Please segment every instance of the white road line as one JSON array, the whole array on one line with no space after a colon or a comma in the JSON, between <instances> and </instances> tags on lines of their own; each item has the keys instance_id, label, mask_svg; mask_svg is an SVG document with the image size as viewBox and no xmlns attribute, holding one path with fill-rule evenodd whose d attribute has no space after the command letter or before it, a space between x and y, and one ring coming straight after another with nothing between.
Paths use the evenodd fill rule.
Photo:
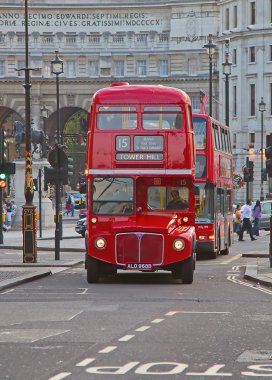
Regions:
<instances>
[{"instance_id":1,"label":"white road line","mask_svg":"<svg viewBox=\"0 0 272 380\"><path fill-rule=\"evenodd\" d=\"M127 335L125 336L124 336L121 338L117 340L121 341L128 341L134 337L136 336L134 335Z\"/></svg>"},{"instance_id":2,"label":"white road line","mask_svg":"<svg viewBox=\"0 0 272 380\"><path fill-rule=\"evenodd\" d=\"M108 353L113 351L118 347L116 346L109 346L99 351L99 353Z\"/></svg>"},{"instance_id":3,"label":"white road line","mask_svg":"<svg viewBox=\"0 0 272 380\"><path fill-rule=\"evenodd\" d=\"M69 372L61 372L63 373L59 373L59 374L52 377L47 380L61 380L71 375L73 373Z\"/></svg>"},{"instance_id":4,"label":"white road line","mask_svg":"<svg viewBox=\"0 0 272 380\"><path fill-rule=\"evenodd\" d=\"M212 312L206 311L208 312L196 311L178 311L175 313L184 314L233 314L230 312Z\"/></svg>"},{"instance_id":5,"label":"white road line","mask_svg":"<svg viewBox=\"0 0 272 380\"><path fill-rule=\"evenodd\" d=\"M142 326L142 327L135 329L135 331L140 332L146 331L146 330L150 328L150 326Z\"/></svg>"},{"instance_id":6,"label":"white road line","mask_svg":"<svg viewBox=\"0 0 272 380\"><path fill-rule=\"evenodd\" d=\"M174 311L171 311L167 313L166 312L165 316L172 316L176 314L178 312Z\"/></svg>"},{"instance_id":7,"label":"white road line","mask_svg":"<svg viewBox=\"0 0 272 380\"><path fill-rule=\"evenodd\" d=\"M156 324L159 323L160 323L166 319L156 319L150 322Z\"/></svg>"},{"instance_id":8,"label":"white road line","mask_svg":"<svg viewBox=\"0 0 272 380\"><path fill-rule=\"evenodd\" d=\"M13 292L15 289L9 289L9 290L1 292L0 294L5 294Z\"/></svg>"},{"instance_id":9,"label":"white road line","mask_svg":"<svg viewBox=\"0 0 272 380\"><path fill-rule=\"evenodd\" d=\"M253 284L242 281L237 279L238 278L234 275L230 276L227 276L227 280L228 280L234 283L245 286L249 287L258 291L260 291L267 294L272 295L272 290L271 290L264 288L257 284Z\"/></svg>"},{"instance_id":10,"label":"white road line","mask_svg":"<svg viewBox=\"0 0 272 380\"><path fill-rule=\"evenodd\" d=\"M40 337L37 339L32 340L31 343L34 343L38 341L46 339L52 337L56 337L56 336L64 334L71 331L72 330L67 330L63 331L59 333L50 334L46 336Z\"/></svg>"},{"instance_id":11,"label":"white road line","mask_svg":"<svg viewBox=\"0 0 272 380\"><path fill-rule=\"evenodd\" d=\"M71 321L72 320L83 312L83 310L80 311L68 319L68 321Z\"/></svg>"},{"instance_id":12,"label":"white road line","mask_svg":"<svg viewBox=\"0 0 272 380\"><path fill-rule=\"evenodd\" d=\"M96 360L93 358L87 358L76 364L77 367L82 367L86 366Z\"/></svg>"},{"instance_id":13,"label":"white road line","mask_svg":"<svg viewBox=\"0 0 272 380\"><path fill-rule=\"evenodd\" d=\"M78 295L82 295L87 293L88 289L88 288L78 288L81 290L82 289L82 292L81 293L77 293Z\"/></svg>"}]
</instances>

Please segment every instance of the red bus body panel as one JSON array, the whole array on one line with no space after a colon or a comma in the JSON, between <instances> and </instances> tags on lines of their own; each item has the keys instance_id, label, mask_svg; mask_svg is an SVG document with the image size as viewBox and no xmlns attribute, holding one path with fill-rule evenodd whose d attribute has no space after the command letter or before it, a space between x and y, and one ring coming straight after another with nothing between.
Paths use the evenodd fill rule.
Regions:
<instances>
[{"instance_id":1,"label":"red bus body panel","mask_svg":"<svg viewBox=\"0 0 272 380\"><path fill-rule=\"evenodd\" d=\"M190 100L187 94L180 90L158 86L142 86L119 85L100 90L94 95L92 103L87 142L87 167L89 171L88 180L88 223L86 235L86 241L87 255L102 262L115 265L119 268L127 269L127 263L152 264L153 269L167 269L168 265L186 260L194 254L195 238L194 172L195 162L195 142L193 128L189 128L186 121L183 131L145 130L139 124L137 129L125 130L100 130L96 129L98 108L100 105L137 106L137 112L141 113L144 105L154 105L165 104L181 106L183 112L190 110ZM135 195L136 199L135 212L131 216L119 215L97 215L92 212L92 181L95 176L104 175L108 170L113 175L134 177L135 181ZM190 184L190 196L193 201L189 203L189 209L182 212L163 212L146 210L136 211L138 201L146 202L144 190L157 177L164 183L176 183L183 178ZM133 140L133 136L163 136L164 148L162 160L138 160L135 152L129 152L135 155L135 159L118 161L116 157L116 136L127 136L128 134ZM186 249L179 252L173 249L173 242L180 237L185 243ZM107 246L103 249L96 249L95 244L96 239L102 237L107 240Z\"/></svg>"},{"instance_id":2,"label":"red bus body panel","mask_svg":"<svg viewBox=\"0 0 272 380\"><path fill-rule=\"evenodd\" d=\"M196 178L196 184L200 184L213 183L215 191L218 189L229 189L231 193L231 197L230 201L231 207L233 202L232 159L232 154L216 150L212 127L213 122L225 129L229 128L207 115L201 114L193 114L193 118L201 118L207 120L207 135L206 150L197 150L197 153L206 155L207 163L206 174L204 178ZM220 251L230 246L233 240L233 222L232 209L222 215L215 207L214 214L214 223L203 223L199 224L196 219L196 254L204 253L207 254L220 253ZM225 160L230 161L230 174L228 169L224 168Z\"/></svg>"}]
</instances>

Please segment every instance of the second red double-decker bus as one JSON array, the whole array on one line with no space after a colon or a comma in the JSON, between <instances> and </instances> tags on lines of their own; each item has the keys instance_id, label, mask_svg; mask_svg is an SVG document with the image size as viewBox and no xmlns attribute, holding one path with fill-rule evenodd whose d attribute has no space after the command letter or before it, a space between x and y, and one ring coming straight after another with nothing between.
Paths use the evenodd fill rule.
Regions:
<instances>
[{"instance_id":1,"label":"second red double-decker bus","mask_svg":"<svg viewBox=\"0 0 272 380\"><path fill-rule=\"evenodd\" d=\"M143 271L150 271L164 270L171 271L175 278L182 279L183 283L192 283L195 264L195 201L194 191L195 145L190 99L187 94L178 89L161 86L144 86L119 83L100 90L94 96L92 102L87 141L88 221L86 236L86 259L87 279L89 283L97 282L99 278L108 274L115 274L117 269Z\"/></svg>"},{"instance_id":2,"label":"second red double-decker bus","mask_svg":"<svg viewBox=\"0 0 272 380\"><path fill-rule=\"evenodd\" d=\"M208 255L212 258L216 258L219 253L228 255L230 246L233 240L233 181L232 174L233 165L230 136L229 128L216 120L207 115L197 114L193 114L193 120L196 142L196 184L199 188L199 195L196 199L196 233L197 237L196 246L196 253L199 254L203 253Z\"/></svg>"}]
</instances>

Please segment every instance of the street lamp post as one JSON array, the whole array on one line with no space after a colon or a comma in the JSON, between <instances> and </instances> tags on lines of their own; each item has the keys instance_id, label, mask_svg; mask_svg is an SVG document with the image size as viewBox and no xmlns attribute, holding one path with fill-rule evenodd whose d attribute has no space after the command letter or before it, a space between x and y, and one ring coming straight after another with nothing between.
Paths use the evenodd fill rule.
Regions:
<instances>
[{"instance_id":1,"label":"street lamp post","mask_svg":"<svg viewBox=\"0 0 272 380\"><path fill-rule=\"evenodd\" d=\"M259 110L261 113L261 191L260 200L263 201L264 199L264 194L263 187L264 177L263 158L263 129L264 125L263 120L263 113L265 112L266 108L265 109L266 104L263 100L263 97L261 97L261 101L259 104Z\"/></svg>"},{"instance_id":2,"label":"street lamp post","mask_svg":"<svg viewBox=\"0 0 272 380\"><path fill-rule=\"evenodd\" d=\"M209 115L212 116L212 57L214 53L216 46L213 42L212 38L212 34L209 34L208 39L208 43L204 45L204 48L206 48L208 54L209 60Z\"/></svg>"},{"instance_id":3,"label":"street lamp post","mask_svg":"<svg viewBox=\"0 0 272 380\"><path fill-rule=\"evenodd\" d=\"M57 142L58 144L62 142L63 139L62 138L60 135L60 121L59 102L59 75L63 73L63 61L59 58L59 54L58 51L55 51L55 57L51 62L51 73L56 75L56 90L57 110Z\"/></svg>"},{"instance_id":4,"label":"street lamp post","mask_svg":"<svg viewBox=\"0 0 272 380\"><path fill-rule=\"evenodd\" d=\"M26 147L25 152L25 175L24 194L26 203L22 206L23 210L22 226L23 238L23 263L37 263L37 248L35 223L36 224L35 218L36 208L33 203L34 191L32 171L32 160L31 137L30 93L31 86L30 79L30 70L32 70L29 66L29 57L28 34L28 0L25 0L24 12L25 42L25 68L23 69L25 73L25 82L23 86L25 89L25 141Z\"/></svg>"},{"instance_id":5,"label":"street lamp post","mask_svg":"<svg viewBox=\"0 0 272 380\"><path fill-rule=\"evenodd\" d=\"M62 236L62 215L61 192L61 184L59 178L59 171L55 183L55 208L56 212L55 219L55 260L60 260L60 240ZM58 51L55 51L55 58L51 62L51 72L56 75L56 87L57 109L57 144L63 143L63 137L60 138L60 121L59 98L59 75L63 73L63 61L59 58Z\"/></svg>"},{"instance_id":6,"label":"street lamp post","mask_svg":"<svg viewBox=\"0 0 272 380\"><path fill-rule=\"evenodd\" d=\"M225 121L227 126L229 126L229 75L231 75L231 68L232 64L229 60L229 39L226 39L225 42L226 51L225 54L225 62L223 62L223 74L224 74L226 78L225 85Z\"/></svg>"}]
</instances>

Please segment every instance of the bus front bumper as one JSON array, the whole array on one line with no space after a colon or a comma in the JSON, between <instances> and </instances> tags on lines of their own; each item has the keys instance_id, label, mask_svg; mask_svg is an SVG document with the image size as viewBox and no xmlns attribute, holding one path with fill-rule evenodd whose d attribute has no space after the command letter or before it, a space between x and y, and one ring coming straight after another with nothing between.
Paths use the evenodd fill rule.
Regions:
<instances>
[{"instance_id":1,"label":"bus front bumper","mask_svg":"<svg viewBox=\"0 0 272 380\"><path fill-rule=\"evenodd\" d=\"M195 250L196 254L205 254L214 253L216 249L215 246L215 242L213 241L196 241Z\"/></svg>"}]
</instances>

